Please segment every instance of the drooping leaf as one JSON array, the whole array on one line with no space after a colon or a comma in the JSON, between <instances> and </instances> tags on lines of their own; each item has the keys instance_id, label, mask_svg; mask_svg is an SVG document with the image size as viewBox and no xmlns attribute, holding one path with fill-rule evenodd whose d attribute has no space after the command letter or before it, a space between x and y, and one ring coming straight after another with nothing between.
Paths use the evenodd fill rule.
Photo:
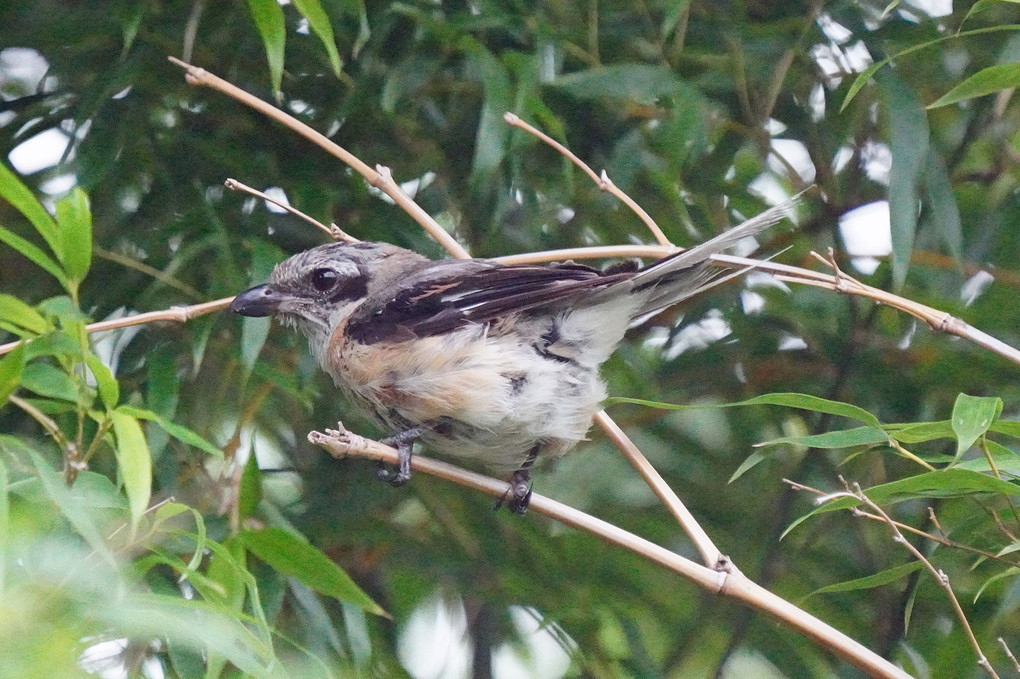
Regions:
<instances>
[{"instance_id":1,"label":"drooping leaf","mask_svg":"<svg viewBox=\"0 0 1020 679\"><path fill-rule=\"evenodd\" d=\"M122 413L138 419L148 420L154 422L170 435L186 444L191 445L217 458L223 459L223 451L197 433L190 429L169 420L149 410L128 406L121 406L118 410Z\"/></svg>"},{"instance_id":2,"label":"drooping leaf","mask_svg":"<svg viewBox=\"0 0 1020 679\"><path fill-rule=\"evenodd\" d=\"M0 196L14 207L31 222L50 248L59 258L61 255L60 238L57 224L35 196L5 164L0 163Z\"/></svg>"},{"instance_id":3,"label":"drooping leaf","mask_svg":"<svg viewBox=\"0 0 1020 679\"><path fill-rule=\"evenodd\" d=\"M86 364L96 380L98 390L102 401L106 408L111 410L115 408L119 402L120 396L120 390L119 383L110 370L96 355L90 353L86 355Z\"/></svg>"},{"instance_id":4,"label":"drooping leaf","mask_svg":"<svg viewBox=\"0 0 1020 679\"><path fill-rule=\"evenodd\" d=\"M1002 399L995 397L975 397L960 393L955 402L951 420L953 429L957 438L957 446L956 457L958 458L972 446L977 439L985 433L1002 412L1003 404Z\"/></svg>"},{"instance_id":5,"label":"drooping leaf","mask_svg":"<svg viewBox=\"0 0 1020 679\"><path fill-rule=\"evenodd\" d=\"M929 221L936 229L941 239L959 267L962 254L963 241L961 220L956 198L944 160L934 147L929 147L922 179L929 208Z\"/></svg>"},{"instance_id":6,"label":"drooping leaf","mask_svg":"<svg viewBox=\"0 0 1020 679\"><path fill-rule=\"evenodd\" d=\"M267 60L269 66L273 91L279 93L281 88L286 36L285 18L282 7L277 0L248 0L248 5L258 31L264 43Z\"/></svg>"},{"instance_id":7,"label":"drooping leaf","mask_svg":"<svg viewBox=\"0 0 1020 679\"><path fill-rule=\"evenodd\" d=\"M310 28L319 38L327 52L332 70L338 77L342 71L342 62L337 48L333 30L328 16L318 0L292 0L299 13L307 20Z\"/></svg>"},{"instance_id":8,"label":"drooping leaf","mask_svg":"<svg viewBox=\"0 0 1020 679\"><path fill-rule=\"evenodd\" d=\"M919 208L917 190L919 176L928 156L929 132L926 114L912 91L898 78L887 73L879 81L887 115L889 135L889 146L892 157L889 184L889 201L892 247L893 286L898 289L905 281L914 244Z\"/></svg>"},{"instance_id":9,"label":"drooping leaf","mask_svg":"<svg viewBox=\"0 0 1020 679\"><path fill-rule=\"evenodd\" d=\"M67 278L60 265L38 247L4 227L0 227L0 241L6 244L49 273L60 282L62 286L67 287Z\"/></svg>"},{"instance_id":10,"label":"drooping leaf","mask_svg":"<svg viewBox=\"0 0 1020 679\"><path fill-rule=\"evenodd\" d=\"M119 409L110 412L116 439L115 451L120 475L128 498L132 527L136 528L148 506L152 484L152 464L147 442L137 419L123 410Z\"/></svg>"},{"instance_id":11,"label":"drooping leaf","mask_svg":"<svg viewBox=\"0 0 1020 679\"><path fill-rule=\"evenodd\" d=\"M321 594L358 605L367 611L379 615L385 615L384 611L363 592L339 566L308 542L281 528L271 527L258 530L246 530L241 535L246 547L259 558L280 572L291 576Z\"/></svg>"}]
</instances>

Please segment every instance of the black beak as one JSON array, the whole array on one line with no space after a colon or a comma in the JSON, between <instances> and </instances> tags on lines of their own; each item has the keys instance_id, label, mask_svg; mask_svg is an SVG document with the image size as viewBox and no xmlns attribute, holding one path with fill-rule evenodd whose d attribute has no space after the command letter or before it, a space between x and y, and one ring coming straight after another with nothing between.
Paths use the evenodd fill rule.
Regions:
<instances>
[{"instance_id":1,"label":"black beak","mask_svg":"<svg viewBox=\"0 0 1020 679\"><path fill-rule=\"evenodd\" d=\"M283 296L271 289L266 285L259 285L240 294L230 303L229 310L238 314L251 317L263 317L275 314L283 300Z\"/></svg>"}]
</instances>

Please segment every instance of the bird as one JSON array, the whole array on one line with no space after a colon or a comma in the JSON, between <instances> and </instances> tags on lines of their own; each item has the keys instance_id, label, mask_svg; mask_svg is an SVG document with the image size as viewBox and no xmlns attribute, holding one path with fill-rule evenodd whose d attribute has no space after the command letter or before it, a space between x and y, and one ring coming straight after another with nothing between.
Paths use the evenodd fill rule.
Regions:
<instances>
[{"instance_id":1,"label":"bird","mask_svg":"<svg viewBox=\"0 0 1020 679\"><path fill-rule=\"evenodd\" d=\"M310 352L344 395L391 435L380 441L399 450L395 471L379 463L378 477L396 487L409 481L414 443L442 456L472 460L493 471L510 473L506 501L509 511L523 515L532 497L531 470L537 459L559 458L584 439L608 392L598 372L633 324L720 282L719 268L711 266L710 257L780 221L792 206L789 200L703 243L644 266L617 266L601 270L569 261L542 265L504 264L488 259L433 260L392 244L365 241L328 243L294 255L276 265L267 282L240 293L230 304L229 310L248 317L271 316L307 337Z\"/></svg>"}]
</instances>

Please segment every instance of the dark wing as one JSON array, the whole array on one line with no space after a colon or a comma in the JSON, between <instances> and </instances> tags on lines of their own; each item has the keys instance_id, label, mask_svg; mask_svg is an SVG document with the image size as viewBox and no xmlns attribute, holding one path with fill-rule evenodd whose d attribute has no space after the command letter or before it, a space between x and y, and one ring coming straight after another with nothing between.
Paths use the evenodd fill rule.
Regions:
<instances>
[{"instance_id":1,"label":"dark wing","mask_svg":"<svg viewBox=\"0 0 1020 679\"><path fill-rule=\"evenodd\" d=\"M400 284L390 299L380 304L362 305L352 318L347 328L347 335L354 340L368 344L389 341L402 341L441 334L469 324L481 324L537 307L553 304L631 278L632 273L607 274L592 268L570 263L546 266L506 266L482 260L455 260L436 263Z\"/></svg>"}]
</instances>

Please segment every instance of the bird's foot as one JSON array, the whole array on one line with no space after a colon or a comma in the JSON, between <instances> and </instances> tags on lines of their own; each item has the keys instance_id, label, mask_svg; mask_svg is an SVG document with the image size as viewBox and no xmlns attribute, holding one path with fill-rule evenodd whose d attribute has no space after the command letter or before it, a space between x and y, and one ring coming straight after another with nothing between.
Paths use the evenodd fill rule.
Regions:
<instances>
[{"instance_id":1,"label":"bird's foot","mask_svg":"<svg viewBox=\"0 0 1020 679\"><path fill-rule=\"evenodd\" d=\"M398 462L396 470L388 469L383 461L378 463L377 478L396 488L407 483L411 477L411 461L414 442L426 429L425 427L415 427L401 432L393 436L381 440L380 443L396 448L398 452Z\"/></svg>"}]
</instances>

